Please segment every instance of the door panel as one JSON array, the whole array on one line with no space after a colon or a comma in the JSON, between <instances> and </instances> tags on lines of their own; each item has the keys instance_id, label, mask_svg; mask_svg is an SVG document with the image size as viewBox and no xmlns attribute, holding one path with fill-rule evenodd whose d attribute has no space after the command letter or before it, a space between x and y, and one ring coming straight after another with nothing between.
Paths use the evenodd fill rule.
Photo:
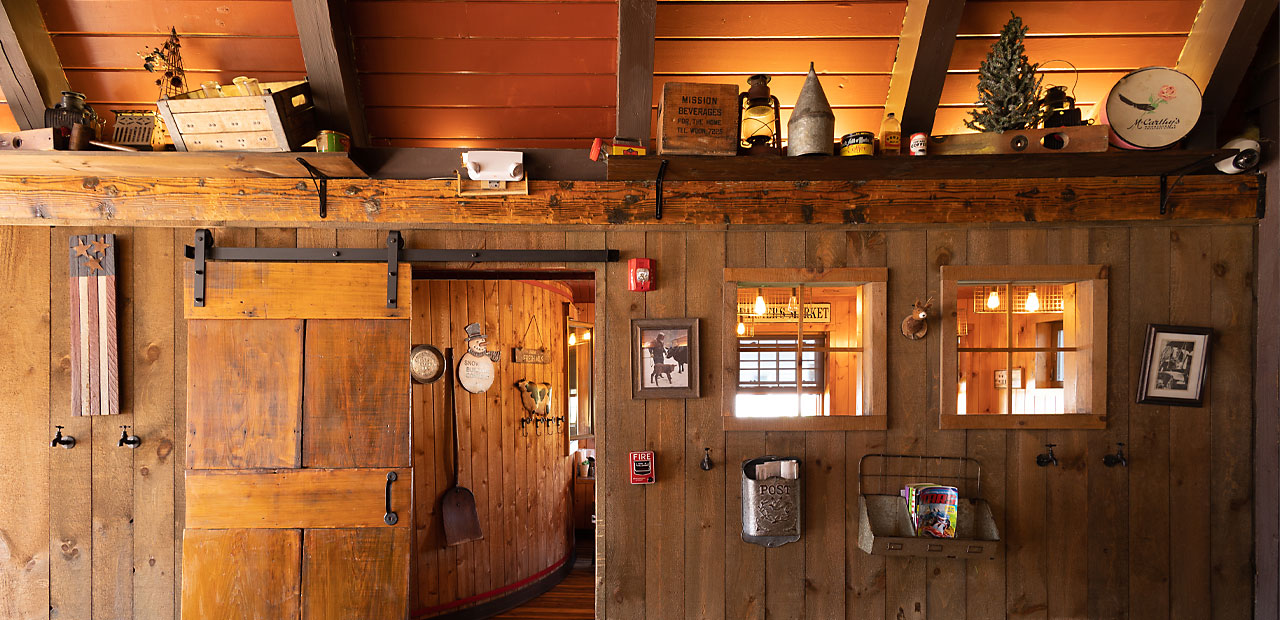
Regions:
<instances>
[{"instance_id":1,"label":"door panel","mask_svg":"<svg viewBox=\"0 0 1280 620\"><path fill-rule=\"evenodd\" d=\"M411 391L408 363L409 324L403 320L310 320L306 322L303 458L305 467L409 467L409 417L406 411ZM388 412L406 412L402 415L388 415Z\"/></svg>"},{"instance_id":2,"label":"door panel","mask_svg":"<svg viewBox=\"0 0 1280 620\"><path fill-rule=\"evenodd\" d=\"M403 617L408 588L410 527L376 529L339 529L307 530L304 537L303 574L303 620L341 620Z\"/></svg>"},{"instance_id":3,"label":"door panel","mask_svg":"<svg viewBox=\"0 0 1280 620\"><path fill-rule=\"evenodd\" d=\"M301 463L299 447L302 401L303 322L298 320L188 320L187 465L188 469L297 468Z\"/></svg>"},{"instance_id":4,"label":"door panel","mask_svg":"<svg viewBox=\"0 0 1280 620\"><path fill-rule=\"evenodd\" d=\"M394 528L407 528L412 521L408 518L411 508L411 468L399 469L303 469L266 472L214 471L188 471L186 477L186 525L190 528L344 528L360 527L388 528L384 521L387 473L394 470L398 479L391 484L392 508L399 518Z\"/></svg>"},{"instance_id":5,"label":"door panel","mask_svg":"<svg viewBox=\"0 0 1280 620\"><path fill-rule=\"evenodd\" d=\"M300 619L301 573L299 563L286 560L300 556L302 532L296 529L246 529L212 530L186 529L183 541L183 567L182 612L184 618L215 618L222 620Z\"/></svg>"}]
</instances>

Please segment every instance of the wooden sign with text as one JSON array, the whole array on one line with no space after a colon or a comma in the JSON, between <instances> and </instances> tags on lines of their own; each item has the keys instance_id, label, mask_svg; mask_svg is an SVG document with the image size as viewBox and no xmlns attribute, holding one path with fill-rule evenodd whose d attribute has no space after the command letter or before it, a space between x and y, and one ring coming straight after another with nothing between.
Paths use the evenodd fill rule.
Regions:
<instances>
[{"instance_id":1,"label":"wooden sign with text","mask_svg":"<svg viewBox=\"0 0 1280 620\"><path fill-rule=\"evenodd\" d=\"M548 352L543 349L531 349L516 347L513 350L513 362L518 363L545 364L549 363Z\"/></svg>"},{"instance_id":2,"label":"wooden sign with text","mask_svg":"<svg viewBox=\"0 0 1280 620\"><path fill-rule=\"evenodd\" d=\"M738 144L738 123L737 119L738 89L734 85L669 82L664 85L659 111L658 138L658 154L736 155Z\"/></svg>"}]
</instances>

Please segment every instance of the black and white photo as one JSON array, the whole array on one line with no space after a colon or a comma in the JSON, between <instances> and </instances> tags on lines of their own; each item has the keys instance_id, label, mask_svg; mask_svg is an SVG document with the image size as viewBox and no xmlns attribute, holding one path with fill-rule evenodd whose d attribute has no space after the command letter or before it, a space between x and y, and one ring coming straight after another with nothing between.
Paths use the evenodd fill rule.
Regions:
<instances>
[{"instance_id":1,"label":"black and white photo","mask_svg":"<svg viewBox=\"0 0 1280 620\"><path fill-rule=\"evenodd\" d=\"M633 396L637 398L683 398L698 397L698 319L637 319L632 321Z\"/></svg>"},{"instance_id":2,"label":"black and white photo","mask_svg":"<svg viewBox=\"0 0 1280 620\"><path fill-rule=\"evenodd\" d=\"M1141 380L1139 387L1138 403L1183 406L1198 406L1202 404L1204 383L1207 376L1211 329L1195 327L1164 325L1149 325L1144 351Z\"/></svg>"}]
</instances>

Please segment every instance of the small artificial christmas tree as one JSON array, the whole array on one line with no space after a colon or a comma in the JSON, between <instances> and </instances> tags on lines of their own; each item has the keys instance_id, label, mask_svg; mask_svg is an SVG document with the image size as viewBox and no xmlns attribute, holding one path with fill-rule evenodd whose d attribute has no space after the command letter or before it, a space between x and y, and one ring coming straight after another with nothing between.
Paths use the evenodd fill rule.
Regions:
<instances>
[{"instance_id":1,"label":"small artificial christmas tree","mask_svg":"<svg viewBox=\"0 0 1280 620\"><path fill-rule=\"evenodd\" d=\"M1038 64L1030 64L1024 50L1024 39L1027 29L1020 18L1011 13L1012 17L1002 30L987 57L980 65L978 86L979 96L978 104L985 109L970 110L971 119L964 122L968 128L984 132L996 132L1034 127L1037 120L1037 100L1041 84L1041 77L1035 74Z\"/></svg>"}]
</instances>

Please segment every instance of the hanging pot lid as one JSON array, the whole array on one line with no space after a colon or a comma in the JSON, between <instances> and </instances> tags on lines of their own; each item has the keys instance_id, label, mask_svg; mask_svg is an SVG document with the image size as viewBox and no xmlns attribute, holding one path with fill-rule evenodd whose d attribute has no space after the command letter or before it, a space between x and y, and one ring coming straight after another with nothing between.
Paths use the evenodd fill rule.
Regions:
<instances>
[{"instance_id":1,"label":"hanging pot lid","mask_svg":"<svg viewBox=\"0 0 1280 620\"><path fill-rule=\"evenodd\" d=\"M445 364L443 356L438 348L428 344L414 346L411 351L410 358L410 370L413 381L420 383L431 383L438 380L443 375Z\"/></svg>"}]
</instances>

